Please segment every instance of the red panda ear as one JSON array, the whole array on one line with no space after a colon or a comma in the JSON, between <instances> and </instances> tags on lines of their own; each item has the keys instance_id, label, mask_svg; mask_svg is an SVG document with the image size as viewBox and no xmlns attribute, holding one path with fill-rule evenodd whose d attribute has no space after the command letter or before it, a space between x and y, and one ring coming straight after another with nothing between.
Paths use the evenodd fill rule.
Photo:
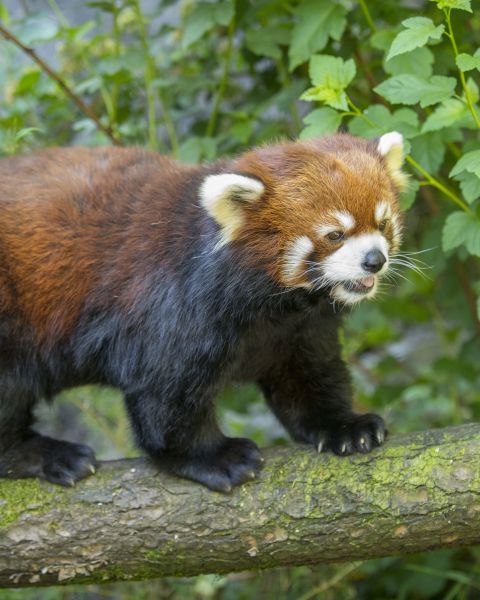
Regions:
<instances>
[{"instance_id":1,"label":"red panda ear","mask_svg":"<svg viewBox=\"0 0 480 600\"><path fill-rule=\"evenodd\" d=\"M201 203L210 215L221 226L222 230L220 245L222 245L234 239L236 231L242 226L244 219L243 203L252 203L259 199L265 191L265 187L259 180L246 176L232 173L207 176L201 185L199 190Z\"/></svg>"},{"instance_id":2,"label":"red panda ear","mask_svg":"<svg viewBox=\"0 0 480 600\"><path fill-rule=\"evenodd\" d=\"M396 187L401 191L405 190L408 184L408 176L400 170L403 163L403 154L404 150L403 137L399 132L393 131L383 135L378 140L377 149L380 155L384 157L388 172Z\"/></svg>"}]
</instances>

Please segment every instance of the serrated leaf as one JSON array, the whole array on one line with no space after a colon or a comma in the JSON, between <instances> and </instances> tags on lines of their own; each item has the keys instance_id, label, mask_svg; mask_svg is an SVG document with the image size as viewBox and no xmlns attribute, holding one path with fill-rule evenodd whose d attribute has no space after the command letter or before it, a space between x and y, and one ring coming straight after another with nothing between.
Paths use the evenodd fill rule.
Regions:
<instances>
[{"instance_id":1,"label":"serrated leaf","mask_svg":"<svg viewBox=\"0 0 480 600\"><path fill-rule=\"evenodd\" d=\"M342 110L348 110L345 89L355 76L356 70L354 61L350 59L346 61L340 58L327 55L316 55L311 58L309 65L309 73L314 87L308 89L300 98L309 101L320 101L334 108Z\"/></svg>"},{"instance_id":2,"label":"serrated leaf","mask_svg":"<svg viewBox=\"0 0 480 600\"><path fill-rule=\"evenodd\" d=\"M435 108L434 112L429 115L422 128L422 133L443 129L450 126L470 113L464 102L454 98L450 98Z\"/></svg>"},{"instance_id":3,"label":"serrated leaf","mask_svg":"<svg viewBox=\"0 0 480 600\"><path fill-rule=\"evenodd\" d=\"M346 8L342 5L335 2L318 2L318 0L306 0L297 7L294 13L296 20L292 33L291 44L289 50L289 66L290 70L307 61L312 55L325 47L329 38L340 40L346 25Z\"/></svg>"},{"instance_id":4,"label":"serrated leaf","mask_svg":"<svg viewBox=\"0 0 480 600\"><path fill-rule=\"evenodd\" d=\"M329 107L323 107L310 112L304 119L306 126L300 134L300 139L307 139L320 136L326 134L336 132L341 124L342 118L341 114Z\"/></svg>"},{"instance_id":5,"label":"serrated leaf","mask_svg":"<svg viewBox=\"0 0 480 600\"><path fill-rule=\"evenodd\" d=\"M480 49L477 49L474 55L466 54L468 53L462 53L456 56L456 63L459 69L464 72L474 69L480 70Z\"/></svg>"},{"instance_id":6,"label":"serrated leaf","mask_svg":"<svg viewBox=\"0 0 480 600\"><path fill-rule=\"evenodd\" d=\"M480 178L474 174L466 171L463 171L455 177L459 182L459 183L463 196L468 203L471 204L479 198L480 198Z\"/></svg>"},{"instance_id":7,"label":"serrated leaf","mask_svg":"<svg viewBox=\"0 0 480 600\"><path fill-rule=\"evenodd\" d=\"M434 131L432 132L425 133L416 137L411 140L411 155L423 168L432 173L437 172L443 162L445 155L445 141L441 132Z\"/></svg>"},{"instance_id":8,"label":"serrated leaf","mask_svg":"<svg viewBox=\"0 0 480 600\"><path fill-rule=\"evenodd\" d=\"M478 150L470 151L462 156L450 172L450 176L453 177L464 171L472 173L480 177L480 149Z\"/></svg>"},{"instance_id":9,"label":"serrated leaf","mask_svg":"<svg viewBox=\"0 0 480 600\"><path fill-rule=\"evenodd\" d=\"M430 39L439 40L444 32L444 25L435 26L431 19L424 17L414 17L403 20L402 23L406 30L400 32L393 41L387 56L387 60L404 53L409 52L417 48L425 46Z\"/></svg>"},{"instance_id":10,"label":"serrated leaf","mask_svg":"<svg viewBox=\"0 0 480 600\"><path fill-rule=\"evenodd\" d=\"M405 74L392 77L386 80L373 89L392 103L401 103L409 105L420 103L421 108L443 101L452 96L457 82L455 78L442 76L433 76L427 79L411 74Z\"/></svg>"},{"instance_id":11,"label":"serrated leaf","mask_svg":"<svg viewBox=\"0 0 480 600\"><path fill-rule=\"evenodd\" d=\"M434 56L431 50L425 46L406 53L395 56L393 58L384 61L384 68L387 73L391 75L412 74L425 78L431 77L432 71L432 67L434 60Z\"/></svg>"},{"instance_id":12,"label":"serrated leaf","mask_svg":"<svg viewBox=\"0 0 480 600\"><path fill-rule=\"evenodd\" d=\"M442 10L445 8L450 8L455 9L464 10L468 12L472 12L471 5L471 0L430 0L435 2L438 8Z\"/></svg>"},{"instance_id":13,"label":"serrated leaf","mask_svg":"<svg viewBox=\"0 0 480 600\"><path fill-rule=\"evenodd\" d=\"M467 248L468 252L476 256L480 256L480 220L473 215L461 211L457 211L448 215L443 229L442 238L442 245L444 250L447 251L463 245Z\"/></svg>"},{"instance_id":14,"label":"serrated leaf","mask_svg":"<svg viewBox=\"0 0 480 600\"><path fill-rule=\"evenodd\" d=\"M419 187L419 182L416 180L410 180L408 184L408 189L400 194L400 205L402 210L408 210L413 204L415 200Z\"/></svg>"}]
</instances>

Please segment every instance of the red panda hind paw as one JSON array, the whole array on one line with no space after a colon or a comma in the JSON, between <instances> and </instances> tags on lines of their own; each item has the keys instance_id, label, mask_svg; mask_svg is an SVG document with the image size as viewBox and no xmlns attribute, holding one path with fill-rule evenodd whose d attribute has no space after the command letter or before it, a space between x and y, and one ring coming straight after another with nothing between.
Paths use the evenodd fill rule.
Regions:
<instances>
[{"instance_id":1,"label":"red panda hind paw","mask_svg":"<svg viewBox=\"0 0 480 600\"><path fill-rule=\"evenodd\" d=\"M52 483L67 487L73 487L77 481L95 473L97 464L93 450L89 446L53 439L39 434L35 434L6 453L0 461L0 476L15 479L38 477Z\"/></svg>"},{"instance_id":2,"label":"red panda hind paw","mask_svg":"<svg viewBox=\"0 0 480 600\"><path fill-rule=\"evenodd\" d=\"M211 490L223 493L230 493L234 487L256 479L262 467L264 461L256 444L247 438L226 438L221 444L202 452L197 452L193 457L187 457L179 461L177 456L176 461L168 464L168 460L162 460L163 465L171 472L181 477L193 480L202 484Z\"/></svg>"},{"instance_id":3,"label":"red panda hind paw","mask_svg":"<svg viewBox=\"0 0 480 600\"><path fill-rule=\"evenodd\" d=\"M376 447L382 445L388 433L383 419L379 416L373 413L355 415L346 422L342 422L332 426L327 430L318 433L316 445L318 452L323 452L329 450L340 456L347 456L356 452L361 453L367 453Z\"/></svg>"}]
</instances>

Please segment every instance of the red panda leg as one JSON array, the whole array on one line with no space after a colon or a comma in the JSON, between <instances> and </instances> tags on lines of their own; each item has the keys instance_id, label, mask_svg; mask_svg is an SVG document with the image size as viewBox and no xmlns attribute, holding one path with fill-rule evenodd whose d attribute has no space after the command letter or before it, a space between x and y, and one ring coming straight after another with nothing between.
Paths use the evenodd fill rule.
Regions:
<instances>
[{"instance_id":1,"label":"red panda leg","mask_svg":"<svg viewBox=\"0 0 480 600\"><path fill-rule=\"evenodd\" d=\"M223 435L217 424L211 399L189 403L186 409L178 399L164 397L160 399L147 394L126 394L126 402L139 446L146 451L158 467L175 475L198 482L215 491L230 492L232 488L255 478L261 468L263 461L256 443L244 438L229 438Z\"/></svg>"},{"instance_id":2,"label":"red panda leg","mask_svg":"<svg viewBox=\"0 0 480 600\"><path fill-rule=\"evenodd\" d=\"M95 460L94 453L88 446L61 441L40 435L31 429L32 421L32 410L36 402L35 396L30 392L20 390L10 382L5 384L1 390L0 405L0 477L15 479L34 477L41 478L57 484L68 486L72 485L78 480L95 472Z\"/></svg>"},{"instance_id":3,"label":"red panda leg","mask_svg":"<svg viewBox=\"0 0 480 600\"><path fill-rule=\"evenodd\" d=\"M259 382L269 405L293 439L314 445L319 452L329 450L339 455L343 456L358 452L365 453L384 442L386 434L385 425L382 418L375 414L357 414L352 411L351 400L350 378L346 367L340 356L332 357L325 361L320 353L309 352L304 345L287 363L281 365Z\"/></svg>"}]
</instances>

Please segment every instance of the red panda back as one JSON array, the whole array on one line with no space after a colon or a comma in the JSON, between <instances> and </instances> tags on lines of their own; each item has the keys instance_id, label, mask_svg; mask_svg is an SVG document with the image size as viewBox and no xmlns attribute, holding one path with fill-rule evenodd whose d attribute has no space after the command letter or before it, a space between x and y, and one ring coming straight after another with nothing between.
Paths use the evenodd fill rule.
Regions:
<instances>
[{"instance_id":1,"label":"red panda back","mask_svg":"<svg viewBox=\"0 0 480 600\"><path fill-rule=\"evenodd\" d=\"M149 229L137 224L142 233L136 236L133 231L140 216L147 222L160 224L161 201L169 202L168 188L177 185L180 169L168 158L136 148L127 149L105 147L93 149L81 148L52 149L27 156L8 158L0 161L0 311L14 312L21 320L29 323L40 338L56 339L70 332L92 290L98 287L109 265L117 264L127 238L136 238L141 253L141 236L149 238ZM141 212L134 207L145 195L149 186L155 186L156 206L146 206ZM124 256L124 266L115 270L121 278L129 270L131 261ZM162 227L156 227L155 234L158 245L162 243ZM112 300L106 293L105 302Z\"/></svg>"}]
</instances>

